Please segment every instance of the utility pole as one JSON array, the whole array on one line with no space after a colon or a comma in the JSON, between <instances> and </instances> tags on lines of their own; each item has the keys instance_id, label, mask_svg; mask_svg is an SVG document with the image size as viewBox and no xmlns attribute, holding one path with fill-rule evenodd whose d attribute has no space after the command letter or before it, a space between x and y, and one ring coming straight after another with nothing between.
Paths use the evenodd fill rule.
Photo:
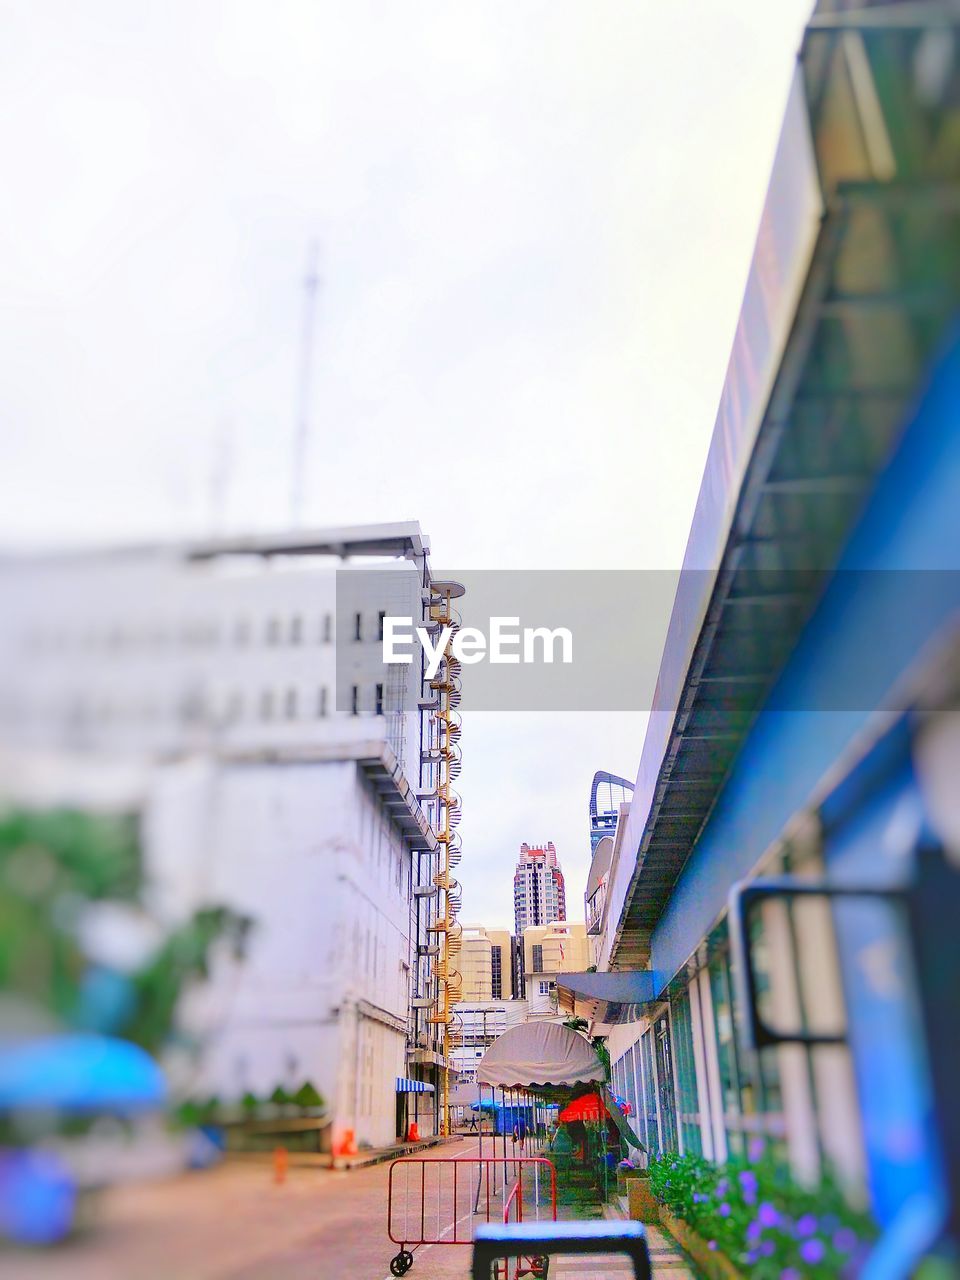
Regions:
<instances>
[{"instance_id":1,"label":"utility pole","mask_svg":"<svg viewBox=\"0 0 960 1280\"><path fill-rule=\"evenodd\" d=\"M296 414L292 467L291 504L292 525L297 528L301 524L303 507L305 478L309 441L316 305L320 282L319 269L319 241L313 239L308 246L306 267L303 283L303 304L301 322Z\"/></svg>"}]
</instances>

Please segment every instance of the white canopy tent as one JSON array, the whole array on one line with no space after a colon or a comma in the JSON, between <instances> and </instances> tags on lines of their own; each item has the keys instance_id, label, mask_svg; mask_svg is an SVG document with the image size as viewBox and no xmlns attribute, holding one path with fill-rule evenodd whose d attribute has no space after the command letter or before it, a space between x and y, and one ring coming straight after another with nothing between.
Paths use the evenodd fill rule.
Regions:
<instances>
[{"instance_id":1,"label":"white canopy tent","mask_svg":"<svg viewBox=\"0 0 960 1280\"><path fill-rule=\"evenodd\" d=\"M477 1074L478 1083L504 1089L529 1089L547 1085L562 1087L606 1080L604 1067L594 1048L584 1036L562 1024L547 1022L530 1022L511 1027L490 1046L479 1064Z\"/></svg>"},{"instance_id":2,"label":"white canopy tent","mask_svg":"<svg viewBox=\"0 0 960 1280\"><path fill-rule=\"evenodd\" d=\"M546 1086L560 1088L592 1083L596 1084L610 1116L624 1140L630 1145L642 1149L642 1144L625 1120L607 1085L605 1068L591 1043L581 1034L566 1025L547 1022L530 1022L511 1027L493 1043L482 1058L477 1071L478 1085L488 1085L493 1089L526 1091Z\"/></svg>"}]
</instances>

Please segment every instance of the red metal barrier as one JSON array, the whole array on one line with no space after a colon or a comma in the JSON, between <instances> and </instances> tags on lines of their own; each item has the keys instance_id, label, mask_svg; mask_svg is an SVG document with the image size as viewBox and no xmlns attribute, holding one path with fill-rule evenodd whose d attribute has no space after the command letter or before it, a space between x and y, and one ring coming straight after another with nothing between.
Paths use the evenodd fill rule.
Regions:
<instances>
[{"instance_id":1,"label":"red metal barrier","mask_svg":"<svg viewBox=\"0 0 960 1280\"><path fill-rule=\"evenodd\" d=\"M391 1164L388 1187L388 1236L401 1250L390 1262L391 1274L401 1276L413 1266L415 1250L424 1245L472 1245L476 1224L494 1221L556 1221L556 1171L552 1162L542 1157L515 1157L438 1159L402 1157ZM517 1275L543 1276L539 1258L525 1259Z\"/></svg>"}]
</instances>

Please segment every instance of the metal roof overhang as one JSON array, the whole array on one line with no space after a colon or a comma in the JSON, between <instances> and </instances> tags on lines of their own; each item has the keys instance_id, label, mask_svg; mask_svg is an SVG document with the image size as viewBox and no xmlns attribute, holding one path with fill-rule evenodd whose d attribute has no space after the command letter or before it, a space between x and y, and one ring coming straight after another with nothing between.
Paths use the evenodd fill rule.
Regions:
<instances>
[{"instance_id":1,"label":"metal roof overhang","mask_svg":"<svg viewBox=\"0 0 960 1280\"><path fill-rule=\"evenodd\" d=\"M40 550L19 552L14 556L2 554L0 562L18 564L36 561L72 561L78 559L130 560L140 556L205 561L234 557L255 557L267 560L286 557L386 557L418 559L429 553L429 542L416 521L328 527L270 533L241 534L180 542L164 542Z\"/></svg>"},{"instance_id":2,"label":"metal roof overhang","mask_svg":"<svg viewBox=\"0 0 960 1280\"><path fill-rule=\"evenodd\" d=\"M637 1020L647 1014L656 996L654 975L649 969L640 971L563 973L557 975L557 988L561 1001L574 1012L596 1023L612 1026Z\"/></svg>"},{"instance_id":3,"label":"metal roof overhang","mask_svg":"<svg viewBox=\"0 0 960 1280\"><path fill-rule=\"evenodd\" d=\"M206 559L232 555L251 555L268 558L276 556L337 556L342 558L373 556L421 556L430 549L417 522L399 522L359 526L349 526L290 531L285 533L218 538L192 543L184 551L191 559Z\"/></svg>"},{"instance_id":4,"label":"metal roof overhang","mask_svg":"<svg viewBox=\"0 0 960 1280\"><path fill-rule=\"evenodd\" d=\"M918 42L945 23L960 28L957 5L871 6L868 32L851 20L807 28L798 75L811 159L822 207L796 303L758 424L751 429L743 360L764 259L788 242L777 238L777 212L804 162L791 100L674 609L620 864L611 870L611 930L601 961L622 969L648 963L650 935L715 803L751 725L805 625L878 471L889 455L928 365L960 301L960 113L955 53L937 100L920 99L914 61ZM792 250L803 261L802 235Z\"/></svg>"},{"instance_id":5,"label":"metal roof overhang","mask_svg":"<svg viewBox=\"0 0 960 1280\"><path fill-rule=\"evenodd\" d=\"M434 850L438 848L437 838L417 800L416 795L406 779L392 750L387 743L382 743L378 752L358 757L359 766L377 790L380 804L398 826L405 842L410 848Z\"/></svg>"}]
</instances>

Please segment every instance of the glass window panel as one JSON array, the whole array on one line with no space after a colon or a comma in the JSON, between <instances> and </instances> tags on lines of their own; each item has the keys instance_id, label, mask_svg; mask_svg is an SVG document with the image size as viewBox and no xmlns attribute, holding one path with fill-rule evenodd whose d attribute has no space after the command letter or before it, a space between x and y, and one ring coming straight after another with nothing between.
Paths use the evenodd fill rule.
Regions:
<instances>
[{"instance_id":1,"label":"glass window panel","mask_svg":"<svg viewBox=\"0 0 960 1280\"><path fill-rule=\"evenodd\" d=\"M630 1106L630 1114L627 1120L637 1135L643 1142L642 1122L640 1116L640 1109L637 1085L637 1064L635 1060L636 1046L632 1046L625 1057L626 1071L625 1089L623 1094Z\"/></svg>"},{"instance_id":2,"label":"glass window panel","mask_svg":"<svg viewBox=\"0 0 960 1280\"><path fill-rule=\"evenodd\" d=\"M641 1048L643 1067L643 1107L647 1136L646 1144L651 1155L659 1155L660 1149L657 1121L657 1105L656 1082L654 1066L653 1030L647 1030L641 1039Z\"/></svg>"},{"instance_id":3,"label":"glass window panel","mask_svg":"<svg viewBox=\"0 0 960 1280\"><path fill-rule=\"evenodd\" d=\"M672 1005L672 1017L679 1096L679 1120L684 1152L692 1154L702 1155L702 1145L699 1104L696 1077L691 1009L688 989L684 990Z\"/></svg>"},{"instance_id":4,"label":"glass window panel","mask_svg":"<svg viewBox=\"0 0 960 1280\"><path fill-rule=\"evenodd\" d=\"M741 1125L741 1105L735 1043L734 1017L726 953L720 953L714 957L709 967L710 984L713 1007L719 1071L728 1148L731 1155L741 1155L745 1153L744 1138Z\"/></svg>"}]
</instances>

